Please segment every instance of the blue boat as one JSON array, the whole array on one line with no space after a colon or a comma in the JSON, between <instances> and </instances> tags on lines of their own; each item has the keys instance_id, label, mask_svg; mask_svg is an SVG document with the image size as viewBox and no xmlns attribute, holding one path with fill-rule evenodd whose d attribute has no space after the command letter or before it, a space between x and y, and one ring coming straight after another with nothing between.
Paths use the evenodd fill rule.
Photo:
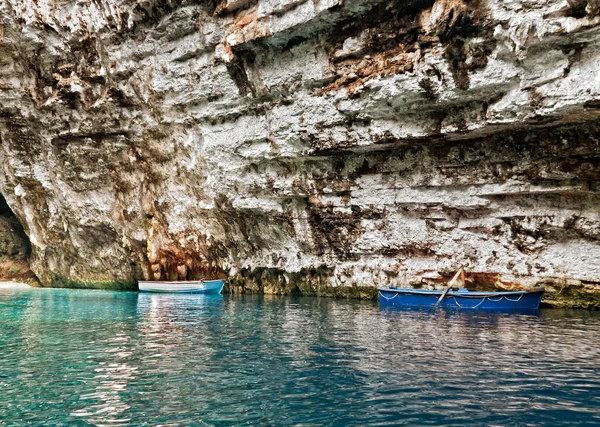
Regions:
<instances>
[{"instance_id":1,"label":"blue boat","mask_svg":"<svg viewBox=\"0 0 600 427\"><path fill-rule=\"evenodd\" d=\"M380 305L392 305L410 307L438 307L490 310L537 310L544 292L543 288L535 289L530 291L482 292L469 291L465 288L460 288L456 290L447 289L443 291L439 290L425 290L408 288L378 287Z\"/></svg>"}]
</instances>

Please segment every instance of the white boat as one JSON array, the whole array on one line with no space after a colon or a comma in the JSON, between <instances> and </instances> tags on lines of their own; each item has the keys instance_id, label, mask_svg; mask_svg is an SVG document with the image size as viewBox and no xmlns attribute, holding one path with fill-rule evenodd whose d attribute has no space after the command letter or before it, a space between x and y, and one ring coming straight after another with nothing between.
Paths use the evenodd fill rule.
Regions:
<instances>
[{"instance_id":1,"label":"white boat","mask_svg":"<svg viewBox=\"0 0 600 427\"><path fill-rule=\"evenodd\" d=\"M224 285L224 280L201 280L199 281L139 281L138 283L140 292L178 293L204 293L217 294L221 293Z\"/></svg>"}]
</instances>

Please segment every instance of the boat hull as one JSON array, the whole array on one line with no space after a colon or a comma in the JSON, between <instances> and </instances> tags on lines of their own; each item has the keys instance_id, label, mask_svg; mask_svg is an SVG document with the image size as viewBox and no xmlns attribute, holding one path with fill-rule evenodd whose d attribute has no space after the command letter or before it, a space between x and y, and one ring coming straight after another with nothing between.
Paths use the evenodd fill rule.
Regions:
<instances>
[{"instance_id":1,"label":"boat hull","mask_svg":"<svg viewBox=\"0 0 600 427\"><path fill-rule=\"evenodd\" d=\"M138 282L139 290L142 292L167 293L193 293L216 294L221 293L224 285L224 280L207 280L205 281L200 281L160 282L156 281L154 282L142 281Z\"/></svg>"},{"instance_id":2,"label":"boat hull","mask_svg":"<svg viewBox=\"0 0 600 427\"><path fill-rule=\"evenodd\" d=\"M450 290L440 302L439 307L490 310L538 310L544 290L505 292L482 292L456 291ZM421 290L406 288L378 288L379 293L380 305L388 305L412 307L434 307L443 292L434 290Z\"/></svg>"}]
</instances>

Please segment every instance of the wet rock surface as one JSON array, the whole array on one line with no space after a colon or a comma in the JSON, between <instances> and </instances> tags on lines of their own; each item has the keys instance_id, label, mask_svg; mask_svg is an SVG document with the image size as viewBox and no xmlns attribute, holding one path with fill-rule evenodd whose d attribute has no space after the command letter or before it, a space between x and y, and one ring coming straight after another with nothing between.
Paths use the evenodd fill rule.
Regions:
<instances>
[{"instance_id":1,"label":"wet rock surface","mask_svg":"<svg viewBox=\"0 0 600 427\"><path fill-rule=\"evenodd\" d=\"M509 289L547 283L553 305L597 307L600 288L600 81L600 7L593 1L507 1L483 0L391 1L361 0L143 1L129 0L88 2L7 0L0 7L0 189L31 240L31 268L44 285L134 286L136 279L193 279L206 276L230 277L229 290L371 297L375 285L438 286L462 264L466 266L468 286Z\"/></svg>"}]
</instances>

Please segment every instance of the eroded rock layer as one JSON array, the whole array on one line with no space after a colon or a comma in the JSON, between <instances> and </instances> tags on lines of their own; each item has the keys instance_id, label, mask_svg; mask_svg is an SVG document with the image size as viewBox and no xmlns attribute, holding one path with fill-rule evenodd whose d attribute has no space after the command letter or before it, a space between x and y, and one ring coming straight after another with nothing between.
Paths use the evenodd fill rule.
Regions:
<instances>
[{"instance_id":1,"label":"eroded rock layer","mask_svg":"<svg viewBox=\"0 0 600 427\"><path fill-rule=\"evenodd\" d=\"M230 290L370 297L376 285L403 284L432 286L440 283L463 263L470 286L510 288L545 283L555 305L600 306L600 6L596 0L495 1L475 0L225 0L221 1L101 0L92 2L3 0L0 4L0 190L23 225L32 243L31 267L43 284L94 283L101 285L134 283L138 279L190 279L209 275L230 278Z\"/></svg>"}]
</instances>

